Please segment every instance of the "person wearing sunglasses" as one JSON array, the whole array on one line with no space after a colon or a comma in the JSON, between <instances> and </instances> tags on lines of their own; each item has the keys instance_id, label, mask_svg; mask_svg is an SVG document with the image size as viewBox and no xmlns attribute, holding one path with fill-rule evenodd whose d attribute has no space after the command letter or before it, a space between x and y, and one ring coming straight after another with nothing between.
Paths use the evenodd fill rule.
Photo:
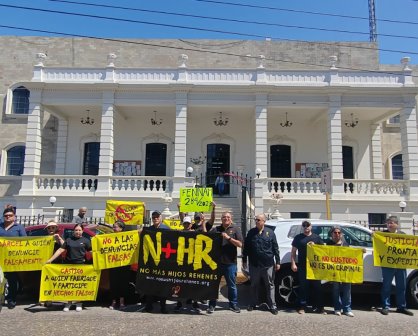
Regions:
<instances>
[{"instance_id":1,"label":"person wearing sunglasses","mask_svg":"<svg viewBox=\"0 0 418 336\"><path fill-rule=\"evenodd\" d=\"M304 314L307 306L307 298L310 291L313 297L312 308L313 306L313 312L321 314L326 314L323 303L321 285L321 280L307 280L306 275L307 245L316 244L324 245L324 243L318 235L312 232L312 224L306 220L302 222L302 233L295 236L292 242L291 259L291 268L293 272L297 272L299 281L299 307L297 311L300 314ZM296 253L298 257L298 261L296 264Z\"/></svg>"},{"instance_id":2,"label":"person wearing sunglasses","mask_svg":"<svg viewBox=\"0 0 418 336\"><path fill-rule=\"evenodd\" d=\"M2 224L0 224L0 236L7 237L22 237L27 235L23 226L16 223L16 219L15 212L14 208L9 207L4 210L3 215L4 220ZM11 309L15 308L16 304L16 299L18 290L18 286L19 280L17 272L5 272L4 275L8 282L8 293L6 297L7 303L7 308Z\"/></svg>"},{"instance_id":3,"label":"person wearing sunglasses","mask_svg":"<svg viewBox=\"0 0 418 336\"><path fill-rule=\"evenodd\" d=\"M351 317L354 317L351 307L351 283L336 282L332 282L333 303L334 307L334 314L341 317L341 309L344 315ZM344 246L348 247L349 245L345 240L340 226L335 226L331 228L329 233L330 237L327 241L327 245L340 246Z\"/></svg>"}]
</instances>

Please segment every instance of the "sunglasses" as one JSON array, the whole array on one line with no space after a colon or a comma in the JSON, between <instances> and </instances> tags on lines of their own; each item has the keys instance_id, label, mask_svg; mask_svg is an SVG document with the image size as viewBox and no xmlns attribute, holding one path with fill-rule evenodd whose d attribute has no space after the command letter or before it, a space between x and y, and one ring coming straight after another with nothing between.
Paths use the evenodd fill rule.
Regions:
<instances>
[{"instance_id":1,"label":"sunglasses","mask_svg":"<svg viewBox=\"0 0 418 336\"><path fill-rule=\"evenodd\" d=\"M5 214L4 217L9 218L7 217L12 217L15 215L13 214Z\"/></svg>"},{"instance_id":2,"label":"sunglasses","mask_svg":"<svg viewBox=\"0 0 418 336\"><path fill-rule=\"evenodd\" d=\"M158 219L160 217L158 216L154 217L151 218L153 219Z\"/></svg>"},{"instance_id":3,"label":"sunglasses","mask_svg":"<svg viewBox=\"0 0 418 336\"><path fill-rule=\"evenodd\" d=\"M311 226L312 225L307 225L306 224L302 225L303 228L307 228Z\"/></svg>"},{"instance_id":4,"label":"sunglasses","mask_svg":"<svg viewBox=\"0 0 418 336\"><path fill-rule=\"evenodd\" d=\"M341 233L342 232L338 232L334 231L333 234L337 234L340 235Z\"/></svg>"}]
</instances>

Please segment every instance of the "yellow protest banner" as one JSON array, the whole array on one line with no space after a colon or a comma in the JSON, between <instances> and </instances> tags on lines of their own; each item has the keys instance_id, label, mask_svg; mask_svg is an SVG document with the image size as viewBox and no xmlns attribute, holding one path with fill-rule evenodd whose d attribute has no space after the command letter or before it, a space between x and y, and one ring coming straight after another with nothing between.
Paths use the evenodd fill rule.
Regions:
<instances>
[{"instance_id":1,"label":"yellow protest banner","mask_svg":"<svg viewBox=\"0 0 418 336\"><path fill-rule=\"evenodd\" d=\"M0 265L4 272L29 271L41 270L44 263L52 256L54 245L54 238L51 236L42 236L38 237L10 237L6 238L4 237L0 238Z\"/></svg>"},{"instance_id":2,"label":"yellow protest banner","mask_svg":"<svg viewBox=\"0 0 418 336\"><path fill-rule=\"evenodd\" d=\"M50 301L95 301L97 296L98 289L100 278L100 271L94 270L93 265L61 264L45 264L42 269L39 302Z\"/></svg>"},{"instance_id":3,"label":"yellow protest banner","mask_svg":"<svg viewBox=\"0 0 418 336\"><path fill-rule=\"evenodd\" d=\"M363 250L358 248L336 246L320 245L308 245L307 252L307 279L332 281L350 283L363 283Z\"/></svg>"},{"instance_id":4,"label":"yellow protest banner","mask_svg":"<svg viewBox=\"0 0 418 336\"><path fill-rule=\"evenodd\" d=\"M374 265L392 268L409 269L418 269L418 237L412 235L385 233L387 232L374 232L373 237L374 261Z\"/></svg>"},{"instance_id":5,"label":"yellow protest banner","mask_svg":"<svg viewBox=\"0 0 418 336\"><path fill-rule=\"evenodd\" d=\"M212 188L180 188L180 205L181 203L180 210L182 212L209 212L211 209L211 203L213 199L213 193Z\"/></svg>"},{"instance_id":6,"label":"yellow protest banner","mask_svg":"<svg viewBox=\"0 0 418 336\"><path fill-rule=\"evenodd\" d=\"M105 217L105 223L109 224L113 224L119 220L123 221L126 225L136 225L143 224L144 213L145 211L145 207L143 202L135 201L125 201L109 200L106 202Z\"/></svg>"},{"instance_id":7,"label":"yellow protest banner","mask_svg":"<svg viewBox=\"0 0 418 336\"><path fill-rule=\"evenodd\" d=\"M138 262L138 252L139 234L137 230L122 232L94 236L92 239L93 264L95 269L98 270L123 266L130 265Z\"/></svg>"},{"instance_id":8,"label":"yellow protest banner","mask_svg":"<svg viewBox=\"0 0 418 336\"><path fill-rule=\"evenodd\" d=\"M173 230L183 230L184 228L180 220L168 219L164 219L163 222L165 224L171 228Z\"/></svg>"}]
</instances>

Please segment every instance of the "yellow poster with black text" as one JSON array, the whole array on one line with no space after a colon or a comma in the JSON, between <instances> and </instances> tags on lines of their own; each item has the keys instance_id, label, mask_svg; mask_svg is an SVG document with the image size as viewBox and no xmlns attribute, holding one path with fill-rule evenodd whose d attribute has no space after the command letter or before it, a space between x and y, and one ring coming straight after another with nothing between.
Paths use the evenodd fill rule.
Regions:
<instances>
[{"instance_id":1,"label":"yellow poster with black text","mask_svg":"<svg viewBox=\"0 0 418 336\"><path fill-rule=\"evenodd\" d=\"M95 301L97 296L98 289L101 271L94 270L93 265L59 264L45 264L42 269L39 302L50 301Z\"/></svg>"},{"instance_id":2,"label":"yellow poster with black text","mask_svg":"<svg viewBox=\"0 0 418 336\"><path fill-rule=\"evenodd\" d=\"M184 228L180 220L169 219L165 219L164 218L163 223L170 227L170 229L175 230L183 230Z\"/></svg>"},{"instance_id":3,"label":"yellow poster with black text","mask_svg":"<svg viewBox=\"0 0 418 336\"><path fill-rule=\"evenodd\" d=\"M374 266L379 266L391 268L408 269L418 269L418 238L417 236L402 234L395 234L384 232L374 232L373 237Z\"/></svg>"},{"instance_id":4,"label":"yellow poster with black text","mask_svg":"<svg viewBox=\"0 0 418 336\"><path fill-rule=\"evenodd\" d=\"M180 212L209 212L211 209L211 205L213 198L213 193L212 188L202 188L180 188Z\"/></svg>"},{"instance_id":5,"label":"yellow poster with black text","mask_svg":"<svg viewBox=\"0 0 418 336\"><path fill-rule=\"evenodd\" d=\"M126 225L136 225L143 224L144 213L145 211L145 206L143 202L135 201L125 201L109 200L106 202L105 217L105 223L110 225L114 224L118 220L122 221Z\"/></svg>"},{"instance_id":6,"label":"yellow poster with black text","mask_svg":"<svg viewBox=\"0 0 418 336\"><path fill-rule=\"evenodd\" d=\"M9 238L1 237L0 240L0 265L4 272L31 271L41 270L43 265L52 255L54 247L54 238L51 236L42 236L38 237L7 237Z\"/></svg>"},{"instance_id":7,"label":"yellow poster with black text","mask_svg":"<svg viewBox=\"0 0 418 336\"><path fill-rule=\"evenodd\" d=\"M333 246L323 245L308 245L307 252L307 279L332 281L350 283L363 283L363 253L362 249L350 247Z\"/></svg>"},{"instance_id":8,"label":"yellow poster with black text","mask_svg":"<svg viewBox=\"0 0 418 336\"><path fill-rule=\"evenodd\" d=\"M92 238L92 242L93 264L95 269L99 270L124 266L133 264L138 262L138 252L139 234L137 230L121 232L111 234L97 235Z\"/></svg>"}]
</instances>

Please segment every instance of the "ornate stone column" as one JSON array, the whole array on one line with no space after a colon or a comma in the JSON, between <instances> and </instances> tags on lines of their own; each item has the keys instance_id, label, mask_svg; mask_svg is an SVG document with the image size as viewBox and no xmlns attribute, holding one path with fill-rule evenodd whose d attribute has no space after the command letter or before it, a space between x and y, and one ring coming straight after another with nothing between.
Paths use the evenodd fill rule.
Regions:
<instances>
[{"instance_id":1,"label":"ornate stone column","mask_svg":"<svg viewBox=\"0 0 418 336\"><path fill-rule=\"evenodd\" d=\"M98 185L96 195L105 196L110 194L110 184L109 182L113 174L114 143L114 116L115 112L114 101L114 91L104 91L103 94L102 109L101 122L100 145L99 167L98 180Z\"/></svg>"},{"instance_id":2,"label":"ornate stone column","mask_svg":"<svg viewBox=\"0 0 418 336\"><path fill-rule=\"evenodd\" d=\"M68 127L68 121L60 117L56 117L58 118L58 134L57 138L56 157L55 174L60 175L65 175L66 153L67 149Z\"/></svg>"},{"instance_id":3,"label":"ornate stone column","mask_svg":"<svg viewBox=\"0 0 418 336\"><path fill-rule=\"evenodd\" d=\"M329 95L329 101L328 116L327 120L328 124L328 161L329 167L332 173L332 194L344 193L343 174L342 145L342 139L341 96L339 95Z\"/></svg>"},{"instance_id":4,"label":"ornate stone column","mask_svg":"<svg viewBox=\"0 0 418 336\"><path fill-rule=\"evenodd\" d=\"M382 151L381 127L380 124L371 124L371 158L372 168L371 177L374 179L383 179L383 174Z\"/></svg>"},{"instance_id":5,"label":"ornate stone column","mask_svg":"<svg viewBox=\"0 0 418 336\"><path fill-rule=\"evenodd\" d=\"M42 89L30 89L29 110L27 127L25 156L24 167L24 171L22 177L22 186L18 195L24 195L29 196L34 195L36 187L36 178L40 175L40 170L42 150L42 130L43 110L41 105L42 95Z\"/></svg>"},{"instance_id":6,"label":"ornate stone column","mask_svg":"<svg viewBox=\"0 0 418 336\"><path fill-rule=\"evenodd\" d=\"M188 95L186 91L182 92L176 92L176 112L175 135L174 154L174 158L173 191L172 195L175 199L179 197L179 189L184 186L186 173L187 163L187 127Z\"/></svg>"},{"instance_id":7,"label":"ornate stone column","mask_svg":"<svg viewBox=\"0 0 418 336\"><path fill-rule=\"evenodd\" d=\"M255 183L254 198L255 213L264 213L264 201L263 199L264 195L268 193L266 180L268 169L268 156L267 133L267 101L268 99L267 94L257 94L256 98L255 115L255 168L261 170L260 176L254 179Z\"/></svg>"}]
</instances>

